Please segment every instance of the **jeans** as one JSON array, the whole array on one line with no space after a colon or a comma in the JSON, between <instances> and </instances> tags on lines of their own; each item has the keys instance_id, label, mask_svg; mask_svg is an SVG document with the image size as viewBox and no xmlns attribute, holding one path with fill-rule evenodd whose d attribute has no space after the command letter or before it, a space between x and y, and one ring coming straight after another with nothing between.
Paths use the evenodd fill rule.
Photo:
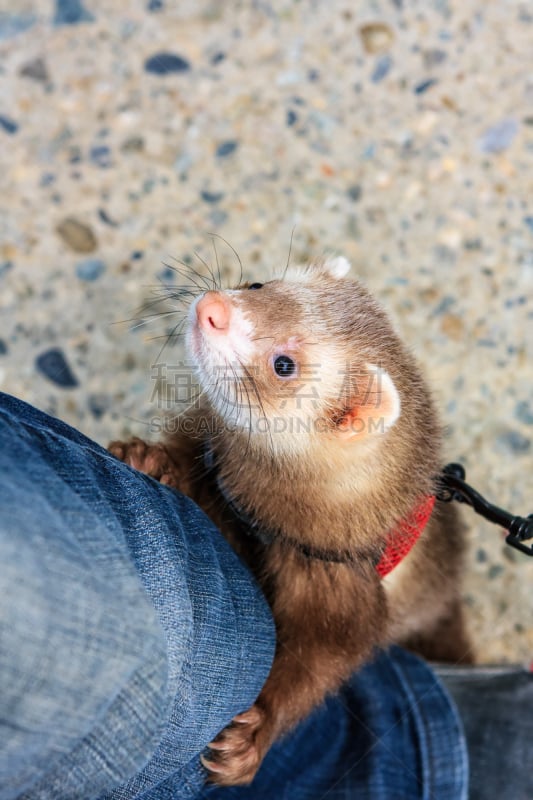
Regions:
<instances>
[{"instance_id":1,"label":"jeans","mask_svg":"<svg viewBox=\"0 0 533 800\"><path fill-rule=\"evenodd\" d=\"M0 800L130 800L184 800L190 798L261 800L382 800L461 800L467 797L467 756L461 722L446 690L424 662L397 647L380 653L336 695L329 698L284 739L274 744L251 787L221 788L205 784L206 773L198 757L211 739L237 714L252 704L267 676L275 649L275 631L270 612L253 578L202 511L187 498L119 462L80 433L16 399L0 395Z\"/></svg>"}]
</instances>

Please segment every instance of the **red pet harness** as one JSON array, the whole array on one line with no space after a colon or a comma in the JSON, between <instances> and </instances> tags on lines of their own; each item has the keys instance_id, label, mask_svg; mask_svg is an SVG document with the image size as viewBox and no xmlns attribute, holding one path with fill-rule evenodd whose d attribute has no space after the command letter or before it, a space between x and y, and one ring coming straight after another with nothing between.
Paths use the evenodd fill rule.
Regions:
<instances>
[{"instance_id":1,"label":"red pet harness","mask_svg":"<svg viewBox=\"0 0 533 800\"><path fill-rule=\"evenodd\" d=\"M408 554L419 538L426 526L432 513L436 499L434 495L424 498L408 517L403 520L398 528L391 533L385 550L380 560L376 566L376 570L381 578L390 573Z\"/></svg>"}]
</instances>

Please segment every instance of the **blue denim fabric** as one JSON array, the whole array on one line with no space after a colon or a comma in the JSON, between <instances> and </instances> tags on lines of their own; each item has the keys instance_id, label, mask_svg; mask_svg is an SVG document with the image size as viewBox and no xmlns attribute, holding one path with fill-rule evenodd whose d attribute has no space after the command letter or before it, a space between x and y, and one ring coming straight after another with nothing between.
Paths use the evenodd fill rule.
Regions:
<instances>
[{"instance_id":1,"label":"blue denim fabric","mask_svg":"<svg viewBox=\"0 0 533 800\"><path fill-rule=\"evenodd\" d=\"M196 756L235 713L251 705L267 676L276 640L270 613L256 584L211 523L192 502L122 464L78 432L12 398L0 395L0 798L54 799L96 797L127 781L126 787L109 796L131 798L186 769L193 770L197 789L205 776Z\"/></svg>"},{"instance_id":2,"label":"blue denim fabric","mask_svg":"<svg viewBox=\"0 0 533 800\"><path fill-rule=\"evenodd\" d=\"M451 702L429 668L418 659L394 647L360 672L338 696L330 698L291 734L273 747L251 787L224 789L204 786L205 775L198 754L234 714L250 706L269 672L275 640L271 615L254 581L207 518L189 500L120 463L80 433L17 400L0 395L0 800L86 800L229 798L312 800L346 798L460 800L466 797L466 757L462 731Z\"/></svg>"},{"instance_id":3,"label":"blue denim fabric","mask_svg":"<svg viewBox=\"0 0 533 800\"><path fill-rule=\"evenodd\" d=\"M251 787L205 791L200 797L212 800L364 800L467 800L468 764L461 724L447 696L427 665L415 656L397 647L393 647L359 672L339 694L329 698L285 740L277 742L268 755Z\"/></svg>"}]
</instances>

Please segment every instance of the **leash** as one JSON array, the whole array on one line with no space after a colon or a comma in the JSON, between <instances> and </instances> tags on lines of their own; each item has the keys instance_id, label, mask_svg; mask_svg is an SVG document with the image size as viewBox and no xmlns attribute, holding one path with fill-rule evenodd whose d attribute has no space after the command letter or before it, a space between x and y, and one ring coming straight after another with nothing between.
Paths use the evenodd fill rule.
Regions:
<instances>
[{"instance_id":1,"label":"leash","mask_svg":"<svg viewBox=\"0 0 533 800\"><path fill-rule=\"evenodd\" d=\"M525 517L517 516L490 503L478 492L465 482L466 473L464 467L457 463L449 463L438 477L439 489L436 494L437 501L446 502L456 501L471 506L476 513L491 522L505 529L508 533L505 540L507 544L529 556L533 556L533 544L525 545L525 541L533 539L533 513Z\"/></svg>"}]
</instances>

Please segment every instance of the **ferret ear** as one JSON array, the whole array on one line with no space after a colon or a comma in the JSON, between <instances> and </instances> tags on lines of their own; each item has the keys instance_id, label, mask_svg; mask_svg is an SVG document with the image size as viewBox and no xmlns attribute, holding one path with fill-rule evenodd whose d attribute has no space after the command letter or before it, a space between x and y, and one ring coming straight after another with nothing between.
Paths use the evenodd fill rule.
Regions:
<instances>
[{"instance_id":1,"label":"ferret ear","mask_svg":"<svg viewBox=\"0 0 533 800\"><path fill-rule=\"evenodd\" d=\"M304 274L311 276L317 274L322 276L327 275L332 278L339 279L345 277L351 268L350 262L344 256L336 256L338 257L321 258L307 264Z\"/></svg>"},{"instance_id":2,"label":"ferret ear","mask_svg":"<svg viewBox=\"0 0 533 800\"><path fill-rule=\"evenodd\" d=\"M400 397L395 385L387 371L380 367L372 364L366 364L366 374L358 380L355 395L350 398L342 416L338 421L336 427L336 434L345 440L360 439L375 435L386 433L397 421L400 415L401 406Z\"/></svg>"},{"instance_id":3,"label":"ferret ear","mask_svg":"<svg viewBox=\"0 0 533 800\"><path fill-rule=\"evenodd\" d=\"M350 261L343 256L338 256L326 260L324 264L324 270L328 272L333 278L342 278L346 276L351 267Z\"/></svg>"}]
</instances>

